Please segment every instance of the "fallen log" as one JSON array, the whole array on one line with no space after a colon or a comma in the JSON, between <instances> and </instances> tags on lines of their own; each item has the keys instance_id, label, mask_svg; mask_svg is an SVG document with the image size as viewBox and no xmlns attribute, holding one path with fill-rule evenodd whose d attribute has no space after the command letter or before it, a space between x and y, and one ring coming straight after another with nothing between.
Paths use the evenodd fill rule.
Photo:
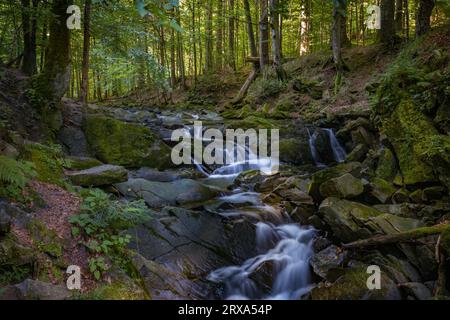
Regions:
<instances>
[{"instance_id":1,"label":"fallen log","mask_svg":"<svg viewBox=\"0 0 450 320\"><path fill-rule=\"evenodd\" d=\"M343 248L350 249L354 249L367 247L372 246L383 245L410 241L428 236L433 235L439 234L447 230L450 230L450 223L444 223L428 227L424 227L402 232L396 234L384 235L379 235L366 239L356 241L343 245Z\"/></svg>"},{"instance_id":2,"label":"fallen log","mask_svg":"<svg viewBox=\"0 0 450 320\"><path fill-rule=\"evenodd\" d=\"M232 101L233 104L236 104L240 102L246 95L252 82L255 80L259 72L259 70L255 68L254 68L249 75L247 79L241 88L238 94Z\"/></svg>"}]
</instances>

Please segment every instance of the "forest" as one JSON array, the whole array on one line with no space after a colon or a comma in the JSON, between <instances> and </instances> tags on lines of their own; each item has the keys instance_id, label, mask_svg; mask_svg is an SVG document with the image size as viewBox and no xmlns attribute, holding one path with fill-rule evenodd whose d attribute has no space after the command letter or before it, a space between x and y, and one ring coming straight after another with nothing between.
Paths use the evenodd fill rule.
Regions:
<instances>
[{"instance_id":1,"label":"forest","mask_svg":"<svg viewBox=\"0 0 450 320\"><path fill-rule=\"evenodd\" d=\"M450 0L5 0L0 5L0 300L217 300L448 300L450 291ZM231 134L242 135L223 144L210 143ZM209 151L212 158L225 161L206 161L204 155Z\"/></svg>"}]
</instances>

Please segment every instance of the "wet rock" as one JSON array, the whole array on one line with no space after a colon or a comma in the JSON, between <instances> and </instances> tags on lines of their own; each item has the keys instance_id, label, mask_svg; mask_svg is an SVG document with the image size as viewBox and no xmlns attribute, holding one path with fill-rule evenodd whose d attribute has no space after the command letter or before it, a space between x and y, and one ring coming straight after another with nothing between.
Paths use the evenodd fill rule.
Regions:
<instances>
[{"instance_id":1,"label":"wet rock","mask_svg":"<svg viewBox=\"0 0 450 320\"><path fill-rule=\"evenodd\" d=\"M75 156L87 156L90 154L88 145L85 134L80 127L74 126L64 125L60 130L57 137L59 142L64 146L69 154Z\"/></svg>"},{"instance_id":2,"label":"wet rock","mask_svg":"<svg viewBox=\"0 0 450 320\"><path fill-rule=\"evenodd\" d=\"M193 299L208 298L208 292L212 292L211 284L204 279L208 273L222 266L238 264L254 254L255 246L255 235L253 223L239 221L224 223L221 217L207 212L187 210L182 208L167 207L159 214L155 214L155 218L151 221L130 231L133 240L130 246L139 253L133 264L143 279L144 284L152 299L171 299L176 298Z\"/></svg>"},{"instance_id":3,"label":"wet rock","mask_svg":"<svg viewBox=\"0 0 450 320\"><path fill-rule=\"evenodd\" d=\"M55 285L37 280L27 279L21 283L16 285L24 299L29 300L65 300L71 298L71 292L63 285Z\"/></svg>"},{"instance_id":4,"label":"wet rock","mask_svg":"<svg viewBox=\"0 0 450 320\"><path fill-rule=\"evenodd\" d=\"M148 167L160 169L168 168L173 166L171 159L171 151L169 147L153 133L147 128L142 126L128 123L102 116L94 115L88 115L86 118L85 132L90 146L98 158L105 163L120 165L127 167Z\"/></svg>"},{"instance_id":5,"label":"wet rock","mask_svg":"<svg viewBox=\"0 0 450 320\"><path fill-rule=\"evenodd\" d=\"M348 163L345 163L337 165L333 167L321 170L313 174L311 178L311 182L309 186L308 193L313 197L316 202L319 202L324 199L320 192L320 188L321 184L331 179L339 177L347 173L351 174L355 177L359 177L361 169L361 164L357 162L352 162Z\"/></svg>"},{"instance_id":6,"label":"wet rock","mask_svg":"<svg viewBox=\"0 0 450 320\"><path fill-rule=\"evenodd\" d=\"M86 187L95 186L101 186L110 185L122 182L127 181L128 177L128 171L124 167L112 165L100 165L102 166L94 167L89 169L67 173L68 178L70 179L73 184Z\"/></svg>"},{"instance_id":7,"label":"wet rock","mask_svg":"<svg viewBox=\"0 0 450 320\"><path fill-rule=\"evenodd\" d=\"M380 178L373 178L370 184L371 189L370 194L372 196L379 201L379 202L384 204L390 200L392 196L396 191L396 189L388 182L387 181Z\"/></svg>"},{"instance_id":8,"label":"wet rock","mask_svg":"<svg viewBox=\"0 0 450 320\"><path fill-rule=\"evenodd\" d=\"M283 198L284 198L290 201L307 204L313 204L313 198L306 193L296 188L292 188L292 189L278 191L277 193Z\"/></svg>"},{"instance_id":9,"label":"wet rock","mask_svg":"<svg viewBox=\"0 0 450 320\"><path fill-rule=\"evenodd\" d=\"M347 173L339 177L330 179L326 181L320 185L320 192L321 196L325 198L329 197L348 198L353 198L363 193L364 189L363 182L362 184L361 180L354 177L350 174Z\"/></svg>"},{"instance_id":10,"label":"wet rock","mask_svg":"<svg viewBox=\"0 0 450 320\"><path fill-rule=\"evenodd\" d=\"M342 269L344 261L346 257L346 252L341 250L334 245L332 245L317 253L311 258L310 263L312 267L314 272L319 276L325 279L329 280L328 273L329 275L330 270L335 269Z\"/></svg>"},{"instance_id":11,"label":"wet rock","mask_svg":"<svg viewBox=\"0 0 450 320\"><path fill-rule=\"evenodd\" d=\"M423 202L423 191L422 189L418 189L414 191L409 195L410 200L414 203L418 203L419 204Z\"/></svg>"},{"instance_id":12,"label":"wet rock","mask_svg":"<svg viewBox=\"0 0 450 320\"><path fill-rule=\"evenodd\" d=\"M168 205L185 204L205 201L211 199L217 195L218 191L211 188L197 181L188 179L183 179L171 182L166 182L150 181L142 179L131 179L126 182L120 183L115 185L120 192L122 194L129 197L138 198L143 198L150 207L162 207Z\"/></svg>"},{"instance_id":13,"label":"wet rock","mask_svg":"<svg viewBox=\"0 0 450 320\"><path fill-rule=\"evenodd\" d=\"M418 219L420 217L419 212L422 210L423 206L415 204L409 203L403 203L399 204L394 204L376 205L372 206L379 211L395 215L403 217L414 218Z\"/></svg>"}]
</instances>

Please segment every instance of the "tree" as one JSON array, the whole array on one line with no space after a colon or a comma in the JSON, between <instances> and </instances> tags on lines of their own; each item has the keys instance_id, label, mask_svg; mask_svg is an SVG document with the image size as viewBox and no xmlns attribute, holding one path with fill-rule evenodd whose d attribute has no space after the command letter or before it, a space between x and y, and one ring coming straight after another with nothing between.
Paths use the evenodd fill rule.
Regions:
<instances>
[{"instance_id":1,"label":"tree","mask_svg":"<svg viewBox=\"0 0 450 320\"><path fill-rule=\"evenodd\" d=\"M69 85L71 70L70 37L70 32L66 25L67 14L66 11L71 2L68 0L54 0L51 8L52 18L50 24L50 34L48 52L44 68L39 80L42 95L47 98L56 102L60 100L67 90Z\"/></svg>"},{"instance_id":2,"label":"tree","mask_svg":"<svg viewBox=\"0 0 450 320\"><path fill-rule=\"evenodd\" d=\"M260 67L262 71L265 68L269 62L269 42L268 19L268 4L267 0L260 0L260 20L259 24L260 34L259 44L260 50Z\"/></svg>"},{"instance_id":3,"label":"tree","mask_svg":"<svg viewBox=\"0 0 450 320\"><path fill-rule=\"evenodd\" d=\"M346 4L346 0L334 0L333 12L332 41L333 60L337 71L339 76L343 70L344 65L341 52L342 46L342 20L345 15Z\"/></svg>"},{"instance_id":4,"label":"tree","mask_svg":"<svg viewBox=\"0 0 450 320\"><path fill-rule=\"evenodd\" d=\"M273 66L276 71L279 80L284 80L288 77L286 73L282 66L280 46L280 42L279 23L277 7L277 0L269 0L270 16L270 22L271 36L272 40L271 42L272 46Z\"/></svg>"},{"instance_id":5,"label":"tree","mask_svg":"<svg viewBox=\"0 0 450 320\"><path fill-rule=\"evenodd\" d=\"M22 25L23 33L23 48L22 71L28 75L32 75L36 73L37 69L36 37L37 21L36 17L38 6L39 0L21 0Z\"/></svg>"},{"instance_id":6,"label":"tree","mask_svg":"<svg viewBox=\"0 0 450 320\"><path fill-rule=\"evenodd\" d=\"M387 45L392 45L394 41L395 37L395 33L394 14L395 11L394 0L381 0L381 28L379 33L379 37L381 42Z\"/></svg>"},{"instance_id":7,"label":"tree","mask_svg":"<svg viewBox=\"0 0 450 320\"><path fill-rule=\"evenodd\" d=\"M235 21L234 12L235 8L234 7L235 5L234 0L229 0L229 8L228 17L229 15L228 24L228 30L229 34L228 39L229 48L228 57L228 63L229 67L233 70L236 70L235 53Z\"/></svg>"},{"instance_id":8,"label":"tree","mask_svg":"<svg viewBox=\"0 0 450 320\"><path fill-rule=\"evenodd\" d=\"M83 49L82 72L81 95L81 100L83 105L87 105L89 92L89 67L90 45L90 27L91 5L91 0L85 0L84 9L83 37Z\"/></svg>"},{"instance_id":9,"label":"tree","mask_svg":"<svg viewBox=\"0 0 450 320\"><path fill-rule=\"evenodd\" d=\"M419 0L419 4L418 11L416 18L416 36L418 37L426 33L430 30L430 18L435 5L435 0Z\"/></svg>"},{"instance_id":10,"label":"tree","mask_svg":"<svg viewBox=\"0 0 450 320\"><path fill-rule=\"evenodd\" d=\"M218 0L217 14L216 31L216 67L220 70L222 69L223 65L223 58L222 60L223 52L223 17L222 19L223 13L223 7L224 3L222 2L225 0Z\"/></svg>"}]
</instances>

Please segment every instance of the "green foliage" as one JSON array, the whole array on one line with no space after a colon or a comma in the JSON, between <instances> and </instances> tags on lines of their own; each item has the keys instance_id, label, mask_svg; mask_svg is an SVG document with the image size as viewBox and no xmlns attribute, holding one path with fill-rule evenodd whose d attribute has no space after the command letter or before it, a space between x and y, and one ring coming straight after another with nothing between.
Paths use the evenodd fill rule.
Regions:
<instances>
[{"instance_id":1,"label":"green foliage","mask_svg":"<svg viewBox=\"0 0 450 320\"><path fill-rule=\"evenodd\" d=\"M266 99L277 96L279 94L286 88L286 82L271 77L267 79L261 77L254 81L254 82L249 89L246 99L248 102L261 103Z\"/></svg>"},{"instance_id":2,"label":"green foliage","mask_svg":"<svg viewBox=\"0 0 450 320\"><path fill-rule=\"evenodd\" d=\"M22 199L22 192L25 188L27 184L30 179L36 176L33 164L27 161L18 161L4 156L0 156L0 196L4 196L9 198L18 199Z\"/></svg>"},{"instance_id":3,"label":"green foliage","mask_svg":"<svg viewBox=\"0 0 450 320\"><path fill-rule=\"evenodd\" d=\"M122 233L123 231L150 219L149 212L143 200L129 202L116 200L112 200L110 196L101 190L95 189L91 189L87 195L81 207L81 213L70 218L72 226L72 235L75 237L80 237L81 241L94 256L89 262L89 267L96 279L100 279L103 272L107 270L107 264L105 260L105 256L109 258L115 263L124 266L126 257L125 250L131 239L130 235Z\"/></svg>"},{"instance_id":4,"label":"green foliage","mask_svg":"<svg viewBox=\"0 0 450 320\"><path fill-rule=\"evenodd\" d=\"M63 167L71 166L64 157L62 149L60 145L53 144L45 145L37 143L28 143L23 146L23 152L22 154L23 158L33 163L38 174L36 178L41 181L60 185L64 185L63 174Z\"/></svg>"},{"instance_id":5,"label":"green foliage","mask_svg":"<svg viewBox=\"0 0 450 320\"><path fill-rule=\"evenodd\" d=\"M32 270L31 266L27 265L18 266L16 265L2 265L4 266L0 266L0 285L4 285L18 283L22 282L24 280L30 276L32 272Z\"/></svg>"}]
</instances>

